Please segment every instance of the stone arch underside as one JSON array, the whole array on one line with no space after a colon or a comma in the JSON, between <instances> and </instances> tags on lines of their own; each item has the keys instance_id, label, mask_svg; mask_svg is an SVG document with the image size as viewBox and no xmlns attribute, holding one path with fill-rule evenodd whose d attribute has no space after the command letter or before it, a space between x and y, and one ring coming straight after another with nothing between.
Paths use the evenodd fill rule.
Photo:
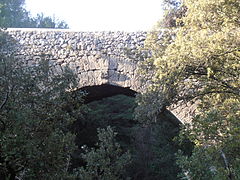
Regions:
<instances>
[{"instance_id":1,"label":"stone arch underside","mask_svg":"<svg viewBox=\"0 0 240 180\"><path fill-rule=\"evenodd\" d=\"M83 65L83 68L75 68L77 67L72 68L72 66L77 66L72 63L71 65L70 63L70 68L76 70L78 75L79 81L79 88L89 86L96 86L106 84L127 88L131 89L135 91L140 92L142 87L142 84L137 71L138 71L137 66L134 62L128 61L124 59L112 59L107 58L105 59L86 60L87 63Z\"/></svg>"},{"instance_id":2,"label":"stone arch underside","mask_svg":"<svg viewBox=\"0 0 240 180\"><path fill-rule=\"evenodd\" d=\"M84 102L87 103L97 100L103 99L104 98L109 97L120 94L132 97L135 97L137 93L137 92L132 90L128 88L125 88L118 86L107 84L101 84L103 85L92 86L88 86L80 88L79 90L83 91L87 93L84 99Z\"/></svg>"}]
</instances>

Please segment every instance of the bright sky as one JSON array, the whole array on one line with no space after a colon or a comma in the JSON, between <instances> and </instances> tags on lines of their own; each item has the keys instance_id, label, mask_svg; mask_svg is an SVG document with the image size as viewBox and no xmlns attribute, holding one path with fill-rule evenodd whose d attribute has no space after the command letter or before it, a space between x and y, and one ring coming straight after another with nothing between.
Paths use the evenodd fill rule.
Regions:
<instances>
[{"instance_id":1,"label":"bright sky","mask_svg":"<svg viewBox=\"0 0 240 180\"><path fill-rule=\"evenodd\" d=\"M116 31L118 30L129 31L150 30L155 23L160 19L162 15L161 4L161 0L25 0L26 4L26 8L34 15L43 12L46 16L51 16L55 15L56 18L63 20L67 22L71 29L85 31L98 31L109 30Z\"/></svg>"}]
</instances>

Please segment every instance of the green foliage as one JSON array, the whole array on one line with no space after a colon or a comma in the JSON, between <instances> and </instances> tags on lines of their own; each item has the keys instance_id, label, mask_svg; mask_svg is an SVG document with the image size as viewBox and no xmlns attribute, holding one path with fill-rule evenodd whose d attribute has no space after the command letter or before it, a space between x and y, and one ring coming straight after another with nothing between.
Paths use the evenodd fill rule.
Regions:
<instances>
[{"instance_id":1,"label":"green foliage","mask_svg":"<svg viewBox=\"0 0 240 180\"><path fill-rule=\"evenodd\" d=\"M135 148L132 153L133 162L133 166L131 170L133 179L157 179L166 179L173 180L177 179L177 175L180 171L180 169L176 163L176 157L174 154L178 152L179 147L176 142L173 141L173 138L179 133L179 128L174 125L166 119L162 118L159 118L156 123L142 126L136 128L134 143Z\"/></svg>"},{"instance_id":2,"label":"green foliage","mask_svg":"<svg viewBox=\"0 0 240 180\"><path fill-rule=\"evenodd\" d=\"M158 40L158 32L151 33L146 42L146 48L152 50L152 57L144 62L145 72L154 72L154 77L152 77L152 85L149 90L150 94L159 94L154 101L159 103L159 109L181 102L182 103L193 102L198 108L191 124L184 127L180 136L189 138L195 145L192 156L179 155L179 159L178 163L183 171L182 177L193 179L239 179L239 126L240 83L239 30L240 2L237 0L187 0L181 2L181 6L186 8L186 13L178 21L182 22L181 26L175 26L173 32L165 31L162 39Z\"/></svg>"},{"instance_id":3,"label":"green foliage","mask_svg":"<svg viewBox=\"0 0 240 180\"><path fill-rule=\"evenodd\" d=\"M71 71L66 68L62 75L54 75L48 65L47 59L43 59L38 66L32 67L23 65L23 63L15 61L11 56L7 58L2 55L0 61L0 129L0 177L4 179L13 179L17 178L24 179L59 179L69 177L68 171L71 153L76 149L74 142L74 135L69 132L69 126L73 123L80 112L82 100L81 99L83 94L80 92L71 92L70 90L76 87L77 83L77 78L73 75Z\"/></svg>"},{"instance_id":4,"label":"green foliage","mask_svg":"<svg viewBox=\"0 0 240 180\"><path fill-rule=\"evenodd\" d=\"M111 126L115 128L118 133L117 138L122 146L128 146L130 142L131 130L133 123L133 113L135 105L134 98L123 95L118 95L110 97L104 98L100 100L91 102L87 104L88 110L84 114L84 116L75 123L74 130L78 136L76 141L78 146L86 145L90 147L94 146L97 141L97 128L106 128L107 126Z\"/></svg>"},{"instance_id":5,"label":"green foliage","mask_svg":"<svg viewBox=\"0 0 240 180\"><path fill-rule=\"evenodd\" d=\"M177 179L177 175L180 171L180 168L177 166L175 153L177 152L178 148L180 148L174 140L173 140L175 136L177 136L179 132L179 128L174 126L174 125L169 122L165 121L161 121L152 129L156 131L154 132L154 136L156 139L154 144L153 149L155 156L151 164L153 175L154 173L155 178L153 179L162 179L175 180Z\"/></svg>"},{"instance_id":6,"label":"green foliage","mask_svg":"<svg viewBox=\"0 0 240 180\"><path fill-rule=\"evenodd\" d=\"M178 20L181 19L184 15L185 17L186 11L186 6L183 6L181 0L163 0L164 15L162 19L158 22L160 27L163 28L168 28L168 29L177 27L178 26L182 26L183 24L183 22Z\"/></svg>"},{"instance_id":7,"label":"green foliage","mask_svg":"<svg viewBox=\"0 0 240 180\"><path fill-rule=\"evenodd\" d=\"M67 24L63 21L61 21L57 19L55 19L55 17L44 16L42 12L41 14L37 14L37 17L33 17L32 20L32 25L29 27L44 28L54 28L63 29L67 29L69 28Z\"/></svg>"},{"instance_id":8,"label":"green foliage","mask_svg":"<svg viewBox=\"0 0 240 180\"><path fill-rule=\"evenodd\" d=\"M198 2L194 2L194 3L186 1L186 5L189 9L186 17L182 18L185 24L184 26L177 29L176 37L173 43L171 41L165 50L164 48L161 54L158 53L154 58L154 64L158 70L157 69L156 81L164 81L162 85L167 85L166 90L162 91L173 91L174 96L171 98L176 100L182 98L189 99L210 93L228 93L239 96L239 74L238 39L239 33L236 29L238 25L228 20L230 15L232 16L231 20L239 16L236 10L235 16L227 11L223 7L228 5L219 1L214 5L213 1L206 3L202 3L203 9L199 8ZM239 4L229 4L228 6L233 6L233 10L237 8ZM227 14L225 19L219 13ZM221 7L219 12L215 12L217 7ZM223 24L225 20L226 25ZM188 91L185 89L191 89Z\"/></svg>"},{"instance_id":9,"label":"green foliage","mask_svg":"<svg viewBox=\"0 0 240 180\"><path fill-rule=\"evenodd\" d=\"M136 105L133 97L128 97L124 95L116 95L116 96L105 98L101 100L92 102L88 104L88 106L91 110L87 115L89 120L96 121L96 120L104 121L106 122L98 122L101 124L112 124L110 125L122 124L122 125L132 120L133 118L133 112Z\"/></svg>"},{"instance_id":10,"label":"green foliage","mask_svg":"<svg viewBox=\"0 0 240 180\"><path fill-rule=\"evenodd\" d=\"M29 13L25 10L23 6L25 2L25 0L0 0L0 27L21 27L30 25L31 23L29 16Z\"/></svg>"},{"instance_id":11,"label":"green foliage","mask_svg":"<svg viewBox=\"0 0 240 180\"><path fill-rule=\"evenodd\" d=\"M133 147L131 140L132 140L132 134L135 124L133 120L133 113L135 105L135 101L133 97L131 97L119 94L111 97L103 98L103 99L91 102L86 105L86 109L82 117L78 117L78 120L74 123L73 127L73 131L76 135L76 139L75 141L77 146L80 148L74 153L72 163L72 168L76 168L80 166L84 165L83 159L80 155L83 151L82 146L86 146L90 148L95 146L98 140L97 131L98 128L105 128L109 126L113 127L117 133L116 140L121 146L125 150L131 151Z\"/></svg>"},{"instance_id":12,"label":"green foliage","mask_svg":"<svg viewBox=\"0 0 240 180\"><path fill-rule=\"evenodd\" d=\"M80 149L75 153L74 157L77 162L74 162L75 166L80 165L84 165L82 158L78 157L81 152L83 152L82 146L87 145L87 147L92 147L96 149L94 145L97 141L97 128L105 128L110 125L116 130L117 134L115 139L121 146L124 151L129 151L132 157L132 161L129 165L124 174L124 177L130 177L133 179L162 179L167 178L176 179L179 169L176 165L176 158L173 154L177 152L178 148L177 144L173 140L174 136L178 133L179 128L174 125L166 116L157 116L155 124L140 124L139 121L133 121L133 113L136 106L134 98L123 95L118 95L91 102L87 105L89 109L84 116L84 118L78 121L74 127L77 131L77 136L76 141ZM148 115L144 112L140 115L143 120Z\"/></svg>"},{"instance_id":13,"label":"green foliage","mask_svg":"<svg viewBox=\"0 0 240 180\"><path fill-rule=\"evenodd\" d=\"M85 168L80 168L78 172L78 176L80 179L89 180L95 179L108 180L112 179L116 180L121 179L125 179L124 176L124 171L126 170L126 166L130 163L131 157L129 153L127 152L124 153L121 149L119 144L115 141L116 134L109 125L106 129L98 129L98 133L99 143L96 144L97 148L93 148L90 150L88 150L84 153L82 155L83 158L86 162L87 163Z\"/></svg>"},{"instance_id":14,"label":"green foliage","mask_svg":"<svg viewBox=\"0 0 240 180\"><path fill-rule=\"evenodd\" d=\"M191 143L185 139L180 147L177 142L174 141L175 136L179 135L180 122L165 109L166 105L162 104L165 98L159 89L155 90L150 89L144 93L137 96L137 100L138 105L135 110L135 120L140 123L140 127L136 128L135 143L135 150L133 153L134 171L137 171L135 179L178 179L178 176L177 176L181 169L177 166L176 162L177 158L175 154L176 154L180 148L185 154L189 154L192 149Z\"/></svg>"},{"instance_id":15,"label":"green foliage","mask_svg":"<svg viewBox=\"0 0 240 180\"><path fill-rule=\"evenodd\" d=\"M163 103L164 99L165 99L164 95L163 95L156 91L150 90L146 92L137 96L136 101L138 104L138 105L135 109L135 119L142 124L148 125L149 124L156 123L158 120L159 122L158 116L161 112L165 106Z\"/></svg>"},{"instance_id":16,"label":"green foliage","mask_svg":"<svg viewBox=\"0 0 240 180\"><path fill-rule=\"evenodd\" d=\"M64 21L60 21L56 19L53 17L46 17L42 14L38 14L37 17L31 17L30 13L24 8L25 2L25 0L0 0L0 27L9 28L59 28L63 29L64 28L68 28L68 26Z\"/></svg>"},{"instance_id":17,"label":"green foliage","mask_svg":"<svg viewBox=\"0 0 240 180\"><path fill-rule=\"evenodd\" d=\"M181 135L187 136L191 141L195 143L195 147L192 156L188 157L183 156L179 154L179 165L194 179L206 179L206 177L213 179L240 179L239 168L239 158L240 160L239 152L240 142L239 144L240 135L239 137L240 131L239 113L240 105L239 100L235 99L229 99L225 97L222 101L222 104L217 107L206 109L199 115L195 117L191 125L193 127L187 126L182 130ZM204 174L204 176L199 176L200 173Z\"/></svg>"}]
</instances>

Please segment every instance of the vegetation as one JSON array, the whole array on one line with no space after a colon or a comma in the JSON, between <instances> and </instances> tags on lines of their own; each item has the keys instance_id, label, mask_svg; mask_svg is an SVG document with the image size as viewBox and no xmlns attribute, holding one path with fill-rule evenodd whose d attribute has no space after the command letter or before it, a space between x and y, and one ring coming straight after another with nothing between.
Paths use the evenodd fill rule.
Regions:
<instances>
[{"instance_id":1,"label":"vegetation","mask_svg":"<svg viewBox=\"0 0 240 180\"><path fill-rule=\"evenodd\" d=\"M98 148L96 149L86 150L86 152L82 154L83 159L87 162L87 164L85 168L80 168L78 172L78 177L81 179L90 180L95 179L99 179L108 180L112 179L116 180L123 179L124 175L124 171L126 171L126 167L131 161L131 157L129 153L130 152L123 153L121 149L119 144L115 142L115 138L117 133L114 132L110 126L109 126L105 129L98 129L98 136L100 143L96 144Z\"/></svg>"},{"instance_id":2,"label":"vegetation","mask_svg":"<svg viewBox=\"0 0 240 180\"><path fill-rule=\"evenodd\" d=\"M172 156L180 147L172 140L179 133L179 128L174 124L168 121L169 118L163 115L158 117L156 123L149 125L143 124L133 119L134 108L136 107L135 98L123 95L115 95L115 96L104 98L100 100L91 102L87 104L88 110L84 112L84 116L76 121L73 127L76 134L76 141L75 141L79 148L74 154L72 162L73 166L73 169L81 166L81 172L77 174L85 174L83 179L87 179L87 177L100 176L104 179L106 176L104 175L105 171L115 172L114 169L109 170L109 164L103 160L111 154L111 159L118 158L118 154L106 152L107 147L101 151L100 147L104 145L104 147L113 142L121 146L122 153L131 153L131 163L127 163L128 167L123 161L122 165L124 168L120 179L126 179L127 177L131 179L176 179L179 169L176 164L176 157ZM97 132L98 128L105 129L107 130L103 132L109 134L108 137L112 137L113 141L107 138L108 143L104 144L100 143L96 145L98 143L99 135ZM113 138L111 134L112 132L112 128L117 134ZM96 172L91 175L89 173L91 172ZM112 126L111 130L109 130L109 126ZM163 152L165 156L161 156ZM101 170L95 171L100 168ZM85 150L87 146L87 151ZM100 163L100 165L95 165Z\"/></svg>"},{"instance_id":3,"label":"vegetation","mask_svg":"<svg viewBox=\"0 0 240 180\"><path fill-rule=\"evenodd\" d=\"M67 177L70 157L75 148L74 139L74 135L70 133L68 129L70 124L74 121L77 114L74 110L74 108L81 105L81 101L82 94L78 92L71 93L66 91L76 87L77 79L67 68L62 75L53 75L48 65L48 60L44 61L38 66L33 67L25 66L11 58L7 58L2 55L0 61L0 130L0 175L1 179L14 179L18 178L23 179L50 179L52 178L57 179Z\"/></svg>"},{"instance_id":4,"label":"vegetation","mask_svg":"<svg viewBox=\"0 0 240 180\"><path fill-rule=\"evenodd\" d=\"M109 126L111 126L117 134L114 138L121 146L124 152L130 150L129 146L131 143L133 127L134 127L133 114L135 105L134 98L123 95L118 95L110 97L104 98L100 100L91 102L87 104L87 109L83 112L83 116L79 117L77 121L74 124L72 128L73 131L76 135L76 139L75 141L77 146L80 148L74 153L72 163L72 167L75 168L85 164L85 160L82 159L81 153L85 152L81 147L86 146L89 148L95 148L98 141L98 134L97 129L105 129Z\"/></svg>"},{"instance_id":5,"label":"vegetation","mask_svg":"<svg viewBox=\"0 0 240 180\"><path fill-rule=\"evenodd\" d=\"M50 17L46 17L42 14L38 14L37 17L31 17L29 12L24 8L25 2L25 0L0 0L0 27L9 28L68 28L68 26L64 21L60 21L54 18Z\"/></svg>"},{"instance_id":6,"label":"vegetation","mask_svg":"<svg viewBox=\"0 0 240 180\"><path fill-rule=\"evenodd\" d=\"M23 65L24 63L18 62L12 57L7 57L2 54L0 56L0 179L6 179L15 180L16 178L23 179L56 179L69 177L69 164L72 153L76 148L74 141L74 135L70 133L69 126L80 112L73 113L75 108L82 104L82 99L83 94L79 92L69 93L65 90L70 90L76 86L77 78L66 68L62 75L53 75L48 65L48 59L43 58L39 65L35 67L28 67ZM40 18L32 19L27 11L23 8L24 0L15 0L13 1L0 1L0 27L47 27L50 22L52 23L51 28L57 24L49 17L47 22L44 16ZM1 47L4 47L8 35L0 30L0 41ZM72 106L69 105L71 101Z\"/></svg>"},{"instance_id":7,"label":"vegetation","mask_svg":"<svg viewBox=\"0 0 240 180\"><path fill-rule=\"evenodd\" d=\"M132 168L130 172L132 179L139 179L146 180L151 179L155 180L160 179L166 179L173 180L177 179L177 175L180 171L180 169L176 163L176 158L174 155L180 147L172 139L177 135L179 131L179 127L176 126L170 122L168 118L158 117L158 121L152 124L146 125L139 124L136 129L134 136L132 156L133 158Z\"/></svg>"},{"instance_id":8,"label":"vegetation","mask_svg":"<svg viewBox=\"0 0 240 180\"><path fill-rule=\"evenodd\" d=\"M178 163L182 170L181 177L192 179L239 179L239 125L240 94L239 87L240 83L239 34L239 21L240 3L236 0L211 0L207 1L201 0L186 0L177 5L176 9L184 8L187 11L175 21L178 24L171 26L172 32L166 31L161 40L157 39L157 32L152 33L147 40L147 48L151 49L153 56L143 63L146 71L155 71L155 75L153 78L153 85L143 99L148 101L142 101L142 105L146 105L152 100L151 98L156 97L155 101L158 105L157 109L152 106L151 107L155 112L159 112L167 106L178 103L186 104L188 102L196 103L197 111L191 124L184 126L180 136L180 141L187 136L195 145L191 156L186 156L180 153ZM155 118L151 118L153 122Z\"/></svg>"}]
</instances>

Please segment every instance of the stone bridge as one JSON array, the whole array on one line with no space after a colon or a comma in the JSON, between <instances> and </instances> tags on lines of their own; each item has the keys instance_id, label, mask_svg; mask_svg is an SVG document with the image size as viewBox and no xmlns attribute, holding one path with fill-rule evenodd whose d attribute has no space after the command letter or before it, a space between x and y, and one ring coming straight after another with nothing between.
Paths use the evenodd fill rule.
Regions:
<instances>
[{"instance_id":1,"label":"stone bridge","mask_svg":"<svg viewBox=\"0 0 240 180\"><path fill-rule=\"evenodd\" d=\"M16 58L24 59L25 63L30 66L34 65L43 58L47 56L50 68L51 66L56 73L61 73L62 69L67 65L77 74L80 80L79 83L79 88L89 86L93 86L105 84L113 85L128 88L137 92L142 91L143 87L138 75L138 65L137 56L139 56L138 49L144 45L144 41L146 37L146 32L134 32L130 33L124 32L74 32L70 30L37 29L9 29L7 30L12 38L16 40L17 44L14 49Z\"/></svg>"},{"instance_id":2,"label":"stone bridge","mask_svg":"<svg viewBox=\"0 0 240 180\"><path fill-rule=\"evenodd\" d=\"M14 41L14 43L9 42L7 48L6 46L5 51L14 50L6 53L14 53L15 58L23 60L24 63L29 66L34 66L43 59L48 61L49 65L56 74L62 73L64 67L69 66L72 70L79 78L79 87L87 90L91 92L92 99L96 99L109 96L116 94L124 94L132 96L137 92L143 92L147 85L141 81L138 73L139 67L138 68L139 63L138 59L141 57L147 57L149 53L138 50L144 46L144 41L146 38L147 32L77 32L69 30L43 29L7 29L11 41ZM188 110L186 110L178 109L174 110L174 114L180 119L188 118ZM11 43L15 47L9 47Z\"/></svg>"}]
</instances>

